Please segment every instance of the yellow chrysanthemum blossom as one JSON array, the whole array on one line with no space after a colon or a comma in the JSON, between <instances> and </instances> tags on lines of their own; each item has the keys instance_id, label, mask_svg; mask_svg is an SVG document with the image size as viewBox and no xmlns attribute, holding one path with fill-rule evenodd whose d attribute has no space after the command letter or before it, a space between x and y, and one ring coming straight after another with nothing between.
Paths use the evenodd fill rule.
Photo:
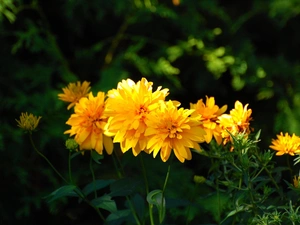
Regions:
<instances>
[{"instance_id":1,"label":"yellow chrysanthemum blossom","mask_svg":"<svg viewBox=\"0 0 300 225\"><path fill-rule=\"evenodd\" d=\"M90 150L95 149L99 154L103 154L103 146L107 153L111 154L113 150L113 143L111 137L107 137L104 133L104 128L107 123L107 117L104 115L105 105L104 99L106 95L102 92L98 92L97 96L94 97L91 92L88 97L82 97L79 101L75 106L74 112L66 123L71 126L71 129L64 132L66 134L75 135L75 140L79 145L81 150Z\"/></svg>"},{"instance_id":2,"label":"yellow chrysanthemum blossom","mask_svg":"<svg viewBox=\"0 0 300 225\"><path fill-rule=\"evenodd\" d=\"M164 100L168 93L168 89L162 89L159 86L156 91L152 91L153 82L149 82L144 78L136 83L130 79L124 80L118 83L117 89L113 89L108 92L108 98L106 104L106 113L109 117L106 134L114 137L113 141L120 144L122 152L126 152L131 148L135 156L145 149L147 144L147 139L144 135L146 127L145 120L148 114L156 108L159 100Z\"/></svg>"},{"instance_id":3,"label":"yellow chrysanthemum blossom","mask_svg":"<svg viewBox=\"0 0 300 225\"><path fill-rule=\"evenodd\" d=\"M252 111L251 109L247 109L248 105L247 103L243 108L242 102L236 101L235 104L235 108L230 111L230 114L224 114L218 117L218 123L220 124L221 130L222 128L221 134L223 138L223 143L224 145L229 141L231 140L230 134L234 135L234 136L238 134L238 133L242 133L246 135L250 133L251 131L250 124Z\"/></svg>"},{"instance_id":4,"label":"yellow chrysanthemum blossom","mask_svg":"<svg viewBox=\"0 0 300 225\"><path fill-rule=\"evenodd\" d=\"M26 111L25 113L21 113L20 120L16 120L17 122L19 127L24 130L30 132L30 133L36 129L38 125L40 120L42 117L38 116L40 117L35 116L32 114L30 113L29 115Z\"/></svg>"},{"instance_id":5,"label":"yellow chrysanthemum blossom","mask_svg":"<svg viewBox=\"0 0 300 225\"><path fill-rule=\"evenodd\" d=\"M58 94L59 99L66 102L70 102L70 103L67 108L68 110L74 106L75 106L76 102L77 104L81 98L84 97L88 96L89 91L91 87L89 86L90 84L90 82L85 81L81 84L80 80L76 83L70 83L67 87L63 88L62 89L64 93Z\"/></svg>"},{"instance_id":6,"label":"yellow chrysanthemum blossom","mask_svg":"<svg viewBox=\"0 0 300 225\"><path fill-rule=\"evenodd\" d=\"M216 105L215 106L215 101L214 97L207 97L206 95L206 103L204 103L202 99L198 100L199 101L195 104L190 103L190 107L191 109L195 109L195 112L191 115L192 117L201 115L200 116L199 118L202 123L200 126L206 131L205 140L209 144L212 139L213 136L219 145L222 143L221 129L219 125L216 121L217 121L218 116L222 115L227 109L227 105L225 105L220 108Z\"/></svg>"},{"instance_id":7,"label":"yellow chrysanthemum blossom","mask_svg":"<svg viewBox=\"0 0 300 225\"><path fill-rule=\"evenodd\" d=\"M184 162L186 160L191 160L192 156L190 148L193 148L200 151L200 147L198 143L204 142L205 131L199 126L200 124L199 120L190 117L194 110L192 110L181 108L178 109L174 102L170 101L167 102L161 101L158 108L154 111L149 114L146 121L147 127L144 135L150 137L147 144L147 153L152 153L155 158L159 151L162 161L166 162L170 155L172 150L180 162Z\"/></svg>"},{"instance_id":8,"label":"yellow chrysanthemum blossom","mask_svg":"<svg viewBox=\"0 0 300 225\"><path fill-rule=\"evenodd\" d=\"M284 136L282 132L278 135L277 134L277 139L273 139L272 141L272 145L268 146L272 149L276 151L277 151L276 155L280 156L284 154L288 154L292 156L293 156L300 153L300 137L299 137L294 134L291 136L287 133L286 132Z\"/></svg>"}]
</instances>

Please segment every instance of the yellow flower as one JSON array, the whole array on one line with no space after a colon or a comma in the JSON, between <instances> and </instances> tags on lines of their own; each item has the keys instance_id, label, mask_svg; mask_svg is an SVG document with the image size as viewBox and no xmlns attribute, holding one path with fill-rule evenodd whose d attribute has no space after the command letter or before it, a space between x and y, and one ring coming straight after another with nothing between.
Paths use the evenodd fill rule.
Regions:
<instances>
[{"instance_id":1,"label":"yellow flower","mask_svg":"<svg viewBox=\"0 0 300 225\"><path fill-rule=\"evenodd\" d=\"M81 85L81 83L79 80L76 85L76 83L70 83L67 87L63 88L62 89L64 93L60 94L58 94L59 99L66 102L70 102L72 104L69 104L67 108L68 110L74 106L75 106L76 102L77 104L81 98L84 97L88 96L89 91L91 87L89 86L90 84L90 82L84 81Z\"/></svg>"},{"instance_id":2,"label":"yellow flower","mask_svg":"<svg viewBox=\"0 0 300 225\"><path fill-rule=\"evenodd\" d=\"M294 134L291 136L287 133L286 132L284 136L282 132L278 135L277 134L277 139L272 139L272 145L268 146L272 149L276 151L277 151L276 155L280 156L284 154L288 154L292 156L293 156L300 153L300 137L299 137Z\"/></svg>"},{"instance_id":3,"label":"yellow flower","mask_svg":"<svg viewBox=\"0 0 300 225\"><path fill-rule=\"evenodd\" d=\"M252 111L251 109L247 109L248 105L247 103L243 108L242 102L236 101L235 104L235 108L230 111L230 114L224 114L218 117L218 123L219 123L222 130L221 133L222 137L224 138L223 143L224 145L229 141L231 140L230 134L227 132L229 132L234 136L240 133L246 134L246 138L251 131L250 124Z\"/></svg>"},{"instance_id":4,"label":"yellow flower","mask_svg":"<svg viewBox=\"0 0 300 225\"><path fill-rule=\"evenodd\" d=\"M120 143L122 152L126 152L131 148L135 156L145 149L147 144L147 139L144 135L146 127L145 120L150 112L154 110L157 106L158 101L164 100L168 93L168 89L162 89L159 86L156 91L152 92L152 82L148 82L144 77L136 83L130 79L124 80L118 83L117 89L113 89L108 92L108 98L106 104L106 113L109 117L106 135L115 136L113 140L116 143Z\"/></svg>"},{"instance_id":5,"label":"yellow flower","mask_svg":"<svg viewBox=\"0 0 300 225\"><path fill-rule=\"evenodd\" d=\"M161 101L158 108L154 111L149 114L146 121L147 127L144 135L150 137L147 144L147 153L152 153L155 158L159 151L162 161L166 162L170 155L172 150L174 151L175 155L180 162L184 162L186 158L188 161L193 157L189 148L193 148L200 151L199 142L204 142L204 138L205 132L200 126L200 122L197 120L190 117L190 116L194 110L190 110L182 108L177 108L172 101L165 102Z\"/></svg>"},{"instance_id":6,"label":"yellow flower","mask_svg":"<svg viewBox=\"0 0 300 225\"><path fill-rule=\"evenodd\" d=\"M21 113L20 120L16 120L18 124L19 127L26 131L30 132L30 133L36 129L38 125L41 118L41 117L34 116L33 114L25 112L26 113Z\"/></svg>"},{"instance_id":7,"label":"yellow flower","mask_svg":"<svg viewBox=\"0 0 300 225\"><path fill-rule=\"evenodd\" d=\"M207 97L206 95L206 102L205 104L201 98L196 104L194 104L190 103L190 107L191 109L195 109L195 112L191 115L192 117L201 115L200 120L202 122L201 127L205 130L206 134L204 137L205 137L205 141L209 144L212 139L213 136L219 145L222 143L221 129L217 123L216 123L218 116L222 115L227 109L227 105L225 105L220 108L216 105L215 106L215 101L214 97Z\"/></svg>"},{"instance_id":8,"label":"yellow flower","mask_svg":"<svg viewBox=\"0 0 300 225\"><path fill-rule=\"evenodd\" d=\"M75 140L79 145L81 150L90 150L94 149L100 154L102 154L104 146L107 153L111 154L113 150L113 146L112 139L104 134L104 128L107 122L107 118L104 114L105 105L104 101L105 95L103 92L99 92L95 98L91 92L88 97L82 97L79 101L75 106L75 111L66 123L71 126L71 129L64 132L66 134L75 135Z\"/></svg>"}]
</instances>

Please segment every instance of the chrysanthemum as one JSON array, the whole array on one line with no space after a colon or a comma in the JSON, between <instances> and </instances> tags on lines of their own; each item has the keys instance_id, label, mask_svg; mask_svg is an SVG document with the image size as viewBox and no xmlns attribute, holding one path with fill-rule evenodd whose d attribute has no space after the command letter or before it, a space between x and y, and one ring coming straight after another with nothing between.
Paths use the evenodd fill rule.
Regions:
<instances>
[{"instance_id":1,"label":"chrysanthemum","mask_svg":"<svg viewBox=\"0 0 300 225\"><path fill-rule=\"evenodd\" d=\"M200 116L199 118L202 123L200 126L206 131L205 140L209 144L212 139L213 136L218 144L222 143L221 129L217 123L216 123L218 116L222 115L227 109L227 105L225 105L220 108L216 105L215 106L215 101L214 97L207 97L206 95L206 102L205 104L201 98L196 104L194 104L190 103L190 108L195 110L196 111L192 113L192 117L201 115Z\"/></svg>"},{"instance_id":2,"label":"chrysanthemum","mask_svg":"<svg viewBox=\"0 0 300 225\"><path fill-rule=\"evenodd\" d=\"M268 146L272 149L276 151L277 151L276 155L280 156L284 154L288 154L292 156L293 156L300 153L300 137L299 137L294 134L291 136L287 133L286 132L284 136L282 132L278 135L277 134L277 139L273 139L272 141L272 145Z\"/></svg>"},{"instance_id":3,"label":"chrysanthemum","mask_svg":"<svg viewBox=\"0 0 300 225\"><path fill-rule=\"evenodd\" d=\"M106 113L109 117L106 134L114 137L113 141L120 144L122 152L126 152L131 148L135 156L146 148L147 139L144 135L146 127L145 120L149 113L154 110L157 106L158 101L164 100L168 93L168 89L162 89L159 86L156 91L152 92L152 82L148 82L145 78L143 78L136 83L130 79L124 80L118 84L117 89L113 89L108 92L108 98L106 104Z\"/></svg>"},{"instance_id":4,"label":"chrysanthemum","mask_svg":"<svg viewBox=\"0 0 300 225\"><path fill-rule=\"evenodd\" d=\"M205 131L199 126L200 124L199 120L194 119L190 117L194 110L192 110L181 108L177 108L172 101L165 102L161 101L158 108L154 111L149 114L146 121L147 127L144 135L150 137L147 144L147 153L152 153L155 158L159 151L162 161L166 162L170 155L172 150L180 162L184 162L186 160L190 160L192 156L190 149L191 148L198 150L200 150L199 142L204 142Z\"/></svg>"},{"instance_id":5,"label":"chrysanthemum","mask_svg":"<svg viewBox=\"0 0 300 225\"><path fill-rule=\"evenodd\" d=\"M230 111L230 114L224 114L218 117L218 123L219 123L222 130L221 133L222 137L224 138L223 142L224 146L231 138L230 137L230 133L234 136L238 134L238 133L242 133L246 135L250 133L251 131L250 124L252 111L251 109L247 109L248 105L247 103L243 108L242 102L236 101L235 104L235 108Z\"/></svg>"},{"instance_id":6,"label":"chrysanthemum","mask_svg":"<svg viewBox=\"0 0 300 225\"><path fill-rule=\"evenodd\" d=\"M77 104L81 98L84 97L88 96L89 91L91 87L89 86L90 84L90 82L85 81L81 84L80 80L76 83L70 83L67 87L63 88L62 89L64 93L60 94L58 94L59 99L66 102L70 102L70 103L67 108L68 110L74 106L75 106L76 102Z\"/></svg>"},{"instance_id":7,"label":"chrysanthemum","mask_svg":"<svg viewBox=\"0 0 300 225\"><path fill-rule=\"evenodd\" d=\"M105 96L104 92L99 92L95 98L91 92L88 97L82 97L79 101L75 106L75 110L74 112L66 123L71 126L70 130L65 131L65 134L75 135L75 140L79 145L81 150L90 150L95 149L99 154L103 154L103 146L107 153L111 154L113 150L113 146L112 139L104 134L104 128L107 122L107 118L104 114L105 104L104 100Z\"/></svg>"},{"instance_id":8,"label":"chrysanthemum","mask_svg":"<svg viewBox=\"0 0 300 225\"><path fill-rule=\"evenodd\" d=\"M30 132L34 131L37 127L41 118L41 117L34 116L33 114L25 112L26 113L21 113L20 120L16 120L18 124L19 127L24 130Z\"/></svg>"}]
</instances>

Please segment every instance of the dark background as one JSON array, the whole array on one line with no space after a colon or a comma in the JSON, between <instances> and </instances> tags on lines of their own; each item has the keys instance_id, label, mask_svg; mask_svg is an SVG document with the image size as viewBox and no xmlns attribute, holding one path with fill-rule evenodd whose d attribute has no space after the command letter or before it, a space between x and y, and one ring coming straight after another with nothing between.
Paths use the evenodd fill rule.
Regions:
<instances>
[{"instance_id":1,"label":"dark background","mask_svg":"<svg viewBox=\"0 0 300 225\"><path fill-rule=\"evenodd\" d=\"M229 110L233 108L235 100L239 100L253 110L253 120L251 124L256 130L262 129L260 149L267 149L271 141L280 131L300 134L299 124L300 112L300 65L299 61L300 43L300 5L298 0L253 0L249 1L195 0L163 0L118 0L110 1L92 0L88 1L80 0L16 0L0 1L0 175L0 224L39 224L72 224L88 224L93 217L93 213L74 202L66 200L50 204L45 203L43 198L62 184L45 162L34 152L30 145L29 140L17 127L15 119L23 112L29 112L42 117L38 132L33 133L38 146L60 170L66 170L67 153L64 146L66 136L62 134L68 127L64 124L70 113L66 109L67 105L57 99L57 94L70 82L87 80L91 82L93 92L106 91L117 86L117 82L129 77L135 81L145 77L155 85L170 89L169 99L179 100L184 107L189 107L189 103L208 96L214 96L219 107L227 103ZM192 165L196 165L202 161L197 157ZM70 219L75 214L82 219ZM77 172L77 177L81 176L82 172Z\"/></svg>"}]
</instances>

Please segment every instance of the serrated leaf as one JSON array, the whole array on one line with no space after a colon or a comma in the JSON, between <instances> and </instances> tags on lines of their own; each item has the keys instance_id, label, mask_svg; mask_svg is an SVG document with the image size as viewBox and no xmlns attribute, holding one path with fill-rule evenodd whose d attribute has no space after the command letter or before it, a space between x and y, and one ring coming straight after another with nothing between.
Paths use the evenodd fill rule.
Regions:
<instances>
[{"instance_id":1,"label":"serrated leaf","mask_svg":"<svg viewBox=\"0 0 300 225\"><path fill-rule=\"evenodd\" d=\"M109 211L110 212L115 212L117 211L117 207L115 201L111 199L111 196L107 195L103 195L105 196L102 196L98 198L92 200L91 202L95 207L104 209Z\"/></svg>"},{"instance_id":2,"label":"serrated leaf","mask_svg":"<svg viewBox=\"0 0 300 225\"><path fill-rule=\"evenodd\" d=\"M109 180L95 180L95 181L88 184L84 187L82 191L84 192L82 193L86 196L91 193L95 191L96 190L98 190L106 187L111 184L111 183L115 181L116 180L111 179Z\"/></svg>"},{"instance_id":3,"label":"serrated leaf","mask_svg":"<svg viewBox=\"0 0 300 225\"><path fill-rule=\"evenodd\" d=\"M51 193L51 194L45 197L49 199L48 200L49 203L60 198L70 196L78 196L78 194L73 190L78 189L75 185L65 185L67 186L63 186Z\"/></svg>"}]
</instances>

